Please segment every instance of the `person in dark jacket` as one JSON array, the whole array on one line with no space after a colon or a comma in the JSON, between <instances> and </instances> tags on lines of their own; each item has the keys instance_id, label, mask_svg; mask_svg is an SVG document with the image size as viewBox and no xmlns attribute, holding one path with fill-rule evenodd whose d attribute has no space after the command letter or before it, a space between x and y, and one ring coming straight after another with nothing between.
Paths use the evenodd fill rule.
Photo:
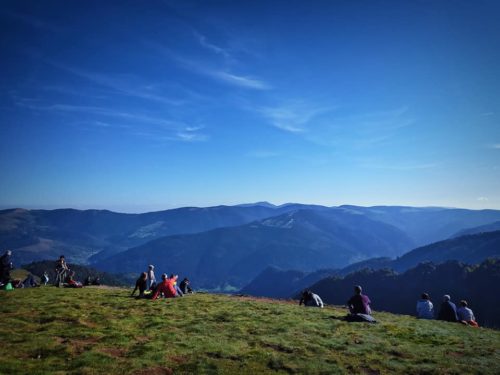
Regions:
<instances>
[{"instance_id":1,"label":"person in dark jacket","mask_svg":"<svg viewBox=\"0 0 500 375\"><path fill-rule=\"evenodd\" d=\"M39 287L40 285L35 281L34 277L30 272L22 283L24 288L35 287Z\"/></svg>"},{"instance_id":2,"label":"person in dark jacket","mask_svg":"<svg viewBox=\"0 0 500 375\"><path fill-rule=\"evenodd\" d=\"M137 279L134 290L133 291L131 294L132 297L137 289L138 291L139 289L139 296L140 298L144 297L144 293L147 288L147 281L148 277L146 272L142 272L138 279Z\"/></svg>"},{"instance_id":3,"label":"person in dark jacket","mask_svg":"<svg viewBox=\"0 0 500 375\"><path fill-rule=\"evenodd\" d=\"M7 250L0 258L0 283L6 284L11 281L11 277L10 272L13 268L13 266L11 260L12 251L11 250Z\"/></svg>"},{"instance_id":4,"label":"person in dark jacket","mask_svg":"<svg viewBox=\"0 0 500 375\"><path fill-rule=\"evenodd\" d=\"M362 289L359 285L354 287L355 295L350 298L347 302L347 306L349 307L351 314L362 314L371 315L371 310L370 306L371 302L367 295L362 294Z\"/></svg>"},{"instance_id":5,"label":"person in dark jacket","mask_svg":"<svg viewBox=\"0 0 500 375\"><path fill-rule=\"evenodd\" d=\"M190 282L188 278L184 278L181 282L180 284L180 288L183 293L184 294L193 293L193 291L190 285Z\"/></svg>"},{"instance_id":6,"label":"person in dark jacket","mask_svg":"<svg viewBox=\"0 0 500 375\"><path fill-rule=\"evenodd\" d=\"M90 286L92 284L91 277L89 274L85 280L84 285L86 286Z\"/></svg>"},{"instance_id":7,"label":"person in dark jacket","mask_svg":"<svg viewBox=\"0 0 500 375\"><path fill-rule=\"evenodd\" d=\"M441 320L451 322L457 322L458 320L456 305L452 302L451 301L451 297L448 295L444 295L443 298L443 302L441 305L440 310L438 316L438 320Z\"/></svg>"}]
</instances>

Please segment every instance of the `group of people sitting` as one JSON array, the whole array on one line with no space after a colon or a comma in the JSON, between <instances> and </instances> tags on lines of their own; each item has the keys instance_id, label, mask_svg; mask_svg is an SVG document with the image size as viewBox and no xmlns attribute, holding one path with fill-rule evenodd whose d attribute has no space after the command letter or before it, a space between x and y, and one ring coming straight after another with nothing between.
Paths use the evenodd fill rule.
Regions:
<instances>
[{"instance_id":1,"label":"group of people sitting","mask_svg":"<svg viewBox=\"0 0 500 375\"><path fill-rule=\"evenodd\" d=\"M161 275L162 281L157 284L154 272L154 265L149 265L147 272L142 272L136 282L135 287L131 294L132 297L136 291L140 291L138 298L146 298L154 300L161 297L168 298L182 297L186 294L193 293L189 279L185 277L178 285L178 275L172 274L169 276L165 273Z\"/></svg>"},{"instance_id":2,"label":"group of people sitting","mask_svg":"<svg viewBox=\"0 0 500 375\"><path fill-rule=\"evenodd\" d=\"M371 302L367 295L362 294L362 289L359 285L354 287L355 294L348 300L346 304L349 309L350 314L344 319L348 321L358 321L375 322L375 319L371 315L371 310L370 306ZM306 289L302 293L299 305L323 308L324 306L322 299L310 290Z\"/></svg>"},{"instance_id":3,"label":"group of people sitting","mask_svg":"<svg viewBox=\"0 0 500 375\"><path fill-rule=\"evenodd\" d=\"M472 310L468 306L468 302L464 300L460 300L460 306L457 310L456 304L451 301L450 295L444 295L437 318L439 320L451 322L459 322L463 324L475 327L479 326ZM420 300L417 303L416 307L417 313L417 317L421 319L434 319L434 307L430 299L429 294L423 293Z\"/></svg>"},{"instance_id":4,"label":"group of people sitting","mask_svg":"<svg viewBox=\"0 0 500 375\"><path fill-rule=\"evenodd\" d=\"M468 306L467 300L461 300L459 309L452 301L450 295L444 295L437 318L439 320L454 322L459 322L463 324L475 327L479 326L476 320L473 312ZM358 285L354 287L354 294L347 302L350 314L345 320L352 321L366 321L373 322L374 320L371 316L371 302L368 296L362 293L362 287ZM416 306L417 318L424 319L435 319L434 307L431 301L428 293L423 293ZM318 295L309 290L303 290L299 305L323 308L324 304Z\"/></svg>"}]
</instances>

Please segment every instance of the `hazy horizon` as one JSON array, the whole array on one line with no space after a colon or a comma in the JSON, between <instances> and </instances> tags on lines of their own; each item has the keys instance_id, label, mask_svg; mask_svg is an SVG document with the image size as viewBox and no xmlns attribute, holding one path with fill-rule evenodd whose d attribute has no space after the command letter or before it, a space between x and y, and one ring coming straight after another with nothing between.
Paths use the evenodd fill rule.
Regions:
<instances>
[{"instance_id":1,"label":"hazy horizon","mask_svg":"<svg viewBox=\"0 0 500 375\"><path fill-rule=\"evenodd\" d=\"M365 205L347 203L337 204L323 204L307 202L289 202L277 203L266 201L258 201L254 202L226 203L203 205L191 205L169 206L165 205L141 206L142 205L117 207L109 206L92 206L58 205L28 205L24 206L18 205L14 205L10 206L0 205L0 210L18 209L35 210L49 210L64 209L87 210L105 210L118 213L131 214L137 214L162 211L183 208L208 208L222 206L233 206L250 205L262 203L270 204L277 207L289 204L314 205L328 207L330 208L344 206L371 207L397 207L420 208L460 209L471 210L498 210L493 208L481 208L479 209L463 207L441 206L432 205L420 206L414 206L402 204L392 205L385 204Z\"/></svg>"},{"instance_id":2,"label":"hazy horizon","mask_svg":"<svg viewBox=\"0 0 500 375\"><path fill-rule=\"evenodd\" d=\"M362 1L175 1L25 1L3 1L0 10L2 49L0 91L0 206L109 208L114 211L139 212L187 206L229 205L255 201L306 202L334 206L346 203L363 206L390 205L462 207L470 209L500 209L500 25L500 2L491 0L442 2Z\"/></svg>"}]
</instances>

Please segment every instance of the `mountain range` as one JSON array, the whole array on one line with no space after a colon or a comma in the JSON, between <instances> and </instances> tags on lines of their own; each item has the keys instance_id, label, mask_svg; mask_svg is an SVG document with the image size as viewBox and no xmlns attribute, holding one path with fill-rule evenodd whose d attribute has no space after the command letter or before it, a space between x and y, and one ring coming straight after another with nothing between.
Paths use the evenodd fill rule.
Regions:
<instances>
[{"instance_id":1,"label":"mountain range","mask_svg":"<svg viewBox=\"0 0 500 375\"><path fill-rule=\"evenodd\" d=\"M384 206L370 207L349 206L329 207L314 205L288 204L277 206L264 202L252 204L202 208L190 207L140 214L127 214L98 210L76 210L72 209L42 210L13 209L0 211L0 247L13 249L13 262L20 264L47 259L54 259L64 253L70 263L89 264L98 269L136 276L150 264L155 264L159 273L166 272L189 276L203 288L238 289L243 288L268 267L274 267L308 273L321 269L342 269L358 262L376 258L400 259L403 268L406 253L416 248L453 237L465 229L487 228L500 220L500 210L471 210L430 207L424 208Z\"/></svg>"}]
</instances>

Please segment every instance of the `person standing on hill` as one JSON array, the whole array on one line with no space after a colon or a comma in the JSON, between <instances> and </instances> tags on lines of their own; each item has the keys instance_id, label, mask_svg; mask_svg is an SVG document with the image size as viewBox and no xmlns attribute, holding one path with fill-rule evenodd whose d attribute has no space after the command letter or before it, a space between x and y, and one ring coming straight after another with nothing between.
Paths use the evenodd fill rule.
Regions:
<instances>
[{"instance_id":1,"label":"person standing on hill","mask_svg":"<svg viewBox=\"0 0 500 375\"><path fill-rule=\"evenodd\" d=\"M468 307L468 305L467 301L463 300L460 302L461 308L460 306L457 310L458 319L461 323L469 325L475 327L479 327L472 310Z\"/></svg>"},{"instance_id":2,"label":"person standing on hill","mask_svg":"<svg viewBox=\"0 0 500 375\"><path fill-rule=\"evenodd\" d=\"M350 298L347 302L347 306L349 307L351 314L362 314L371 315L371 310L370 306L371 302L367 295L362 294L362 287L358 285L354 287L355 295Z\"/></svg>"},{"instance_id":3,"label":"person standing on hill","mask_svg":"<svg viewBox=\"0 0 500 375\"><path fill-rule=\"evenodd\" d=\"M154 267L153 265L149 265L147 274L149 281L149 289L153 291L156 286L156 280L154 272Z\"/></svg>"},{"instance_id":4,"label":"person standing on hill","mask_svg":"<svg viewBox=\"0 0 500 375\"><path fill-rule=\"evenodd\" d=\"M12 251L11 250L7 250L0 258L0 283L5 284L6 284L11 281L11 277L10 272L13 268L13 266L11 260Z\"/></svg>"},{"instance_id":5,"label":"person standing on hill","mask_svg":"<svg viewBox=\"0 0 500 375\"><path fill-rule=\"evenodd\" d=\"M65 260L65 256L63 255L62 254L56 263L56 269L55 267L56 275L55 285L59 287L59 286L65 282L69 272L69 268Z\"/></svg>"},{"instance_id":6,"label":"person standing on hill","mask_svg":"<svg viewBox=\"0 0 500 375\"><path fill-rule=\"evenodd\" d=\"M429 294L425 293L422 293L421 298L417 303L416 307L417 313L417 318L422 319L434 319L434 308L432 303L430 300Z\"/></svg>"},{"instance_id":7,"label":"person standing on hill","mask_svg":"<svg viewBox=\"0 0 500 375\"><path fill-rule=\"evenodd\" d=\"M443 298L443 302L441 305L440 310L438 316L438 320L441 320L451 322L457 322L458 320L456 306L452 301L451 303L451 299L450 295L444 295Z\"/></svg>"}]
</instances>

